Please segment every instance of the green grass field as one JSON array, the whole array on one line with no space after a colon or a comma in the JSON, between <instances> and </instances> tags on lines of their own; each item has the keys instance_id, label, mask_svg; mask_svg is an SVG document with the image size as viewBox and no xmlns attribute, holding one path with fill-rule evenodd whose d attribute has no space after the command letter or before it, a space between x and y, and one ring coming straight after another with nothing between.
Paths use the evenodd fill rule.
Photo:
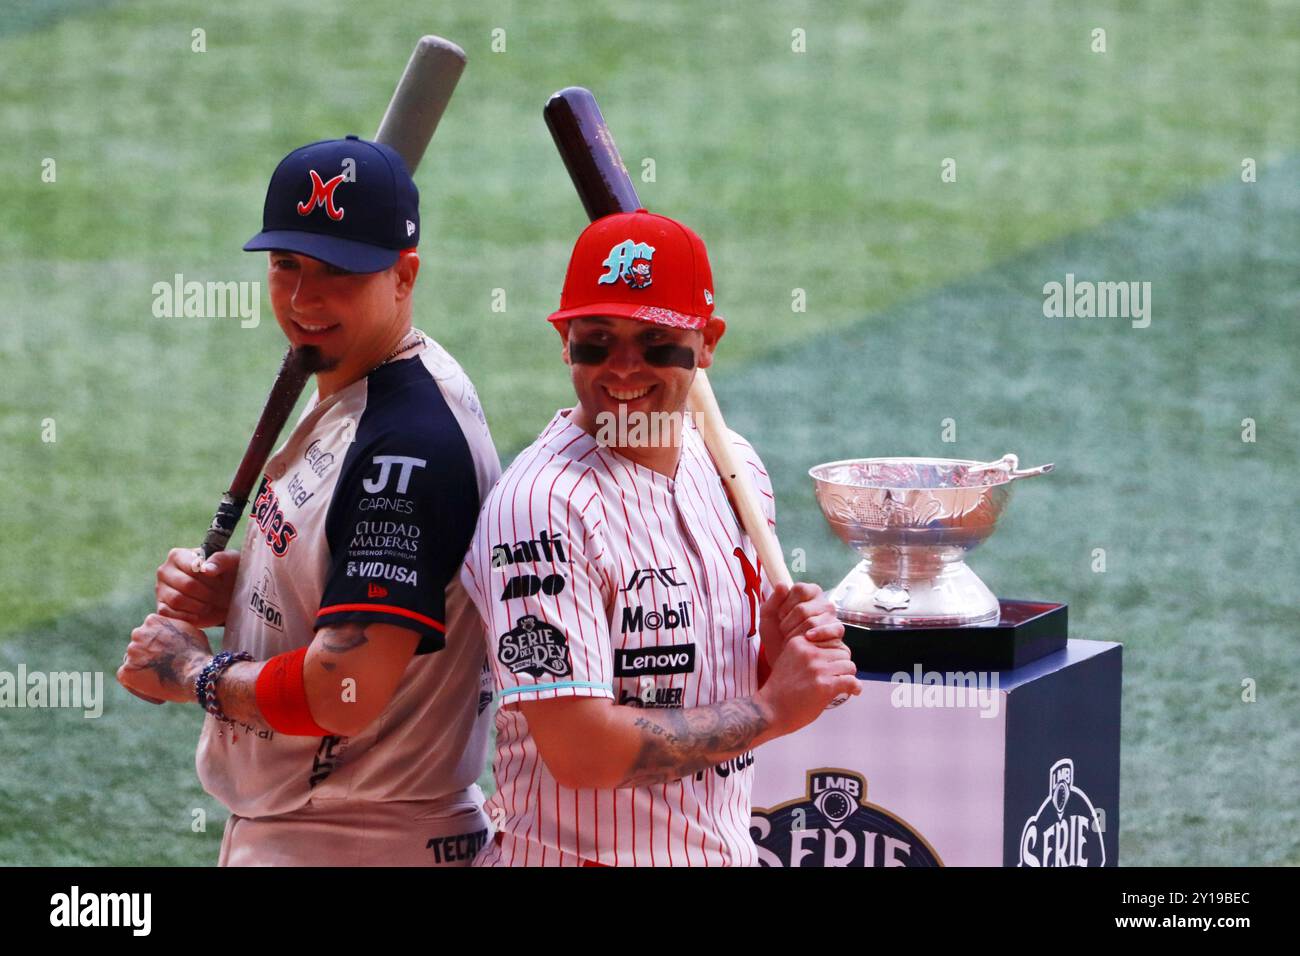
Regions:
<instances>
[{"instance_id":1,"label":"green grass field","mask_svg":"<svg viewBox=\"0 0 1300 956\"><path fill-rule=\"evenodd\" d=\"M471 63L419 174L425 237L416 317L471 373L506 462L572 397L545 314L555 307L570 246L585 220L539 115L549 92L576 83L596 91L634 175L652 158L656 181L637 183L646 206L691 222L710 245L720 311L730 322L713 379L731 425L752 439L774 475L784 547L806 552L808 577L830 587L852 562L816 511L806 468L842 456L915 454L1057 462L1055 475L1020 487L1002 528L973 564L998 593L1069 601L1073 636L1125 642L1121 859L1124 864L1300 864L1296 571L1300 556L1294 517L1300 245L1300 7L1289 2L973 3L458 4L416 13L324 1L227 4L0 0L0 172L6 185L0 233L0 448L0 670L103 670L110 684L105 714L0 709L0 864L212 863L224 812L201 791L192 767L198 708L147 708L111 682L129 631L151 607L153 571L169 547L196 542L247 438L283 347L267 300L253 330L232 319L154 318L151 287L159 280L262 280L265 260L238 248L258 227L267 176L289 148L330 135L371 134L416 36L432 31L459 41ZM1042 285L1065 278L1152 283L1152 323L1043 317ZM206 30L206 53L191 52L193 29ZM506 289L507 311L492 312L493 289ZM1242 680L1257 681L1257 701L1242 702ZM806 53L791 51L794 29L806 31ZM1093 549L1106 549L1106 572L1093 572ZM1091 51L1096 27L1106 29L1106 52ZM1242 442L1244 418L1256 421L1257 441ZM946 158L956 160L956 182L940 181ZM505 29L505 52L491 51L493 29ZM944 419L955 421L956 442L941 440ZM1241 181L1249 157L1258 181Z\"/></svg>"}]
</instances>

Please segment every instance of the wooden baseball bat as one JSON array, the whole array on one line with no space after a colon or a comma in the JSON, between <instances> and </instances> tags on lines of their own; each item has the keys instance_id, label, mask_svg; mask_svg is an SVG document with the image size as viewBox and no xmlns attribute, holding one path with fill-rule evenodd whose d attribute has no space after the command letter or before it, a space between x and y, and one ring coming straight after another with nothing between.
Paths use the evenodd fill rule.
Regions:
<instances>
[{"instance_id":1,"label":"wooden baseball bat","mask_svg":"<svg viewBox=\"0 0 1300 956\"><path fill-rule=\"evenodd\" d=\"M592 92L582 87L567 87L552 95L543 108L544 118L590 220L615 213L636 211L642 204ZM687 402L706 446L729 493L742 528L754 543L761 563L773 584L792 584L792 579L777 541L768 524L755 490L737 457L705 370L698 369Z\"/></svg>"},{"instance_id":2,"label":"wooden baseball bat","mask_svg":"<svg viewBox=\"0 0 1300 956\"><path fill-rule=\"evenodd\" d=\"M440 37L428 35L418 40L381 120L373 141L390 145L402 158L413 176L452 95L466 64L466 55L458 45ZM286 353L249 442L233 478L218 507L201 545L203 560L226 547L268 459L309 377L292 347ZM155 704L162 701L135 694Z\"/></svg>"},{"instance_id":3,"label":"wooden baseball bat","mask_svg":"<svg viewBox=\"0 0 1300 956\"><path fill-rule=\"evenodd\" d=\"M393 148L402 158L413 175L447 106L466 63L466 56L458 45L434 35L420 38L395 89L374 139ZM292 348L286 354L243 457L228 490L224 494L201 546L205 560L227 545L266 462L309 377Z\"/></svg>"}]
</instances>

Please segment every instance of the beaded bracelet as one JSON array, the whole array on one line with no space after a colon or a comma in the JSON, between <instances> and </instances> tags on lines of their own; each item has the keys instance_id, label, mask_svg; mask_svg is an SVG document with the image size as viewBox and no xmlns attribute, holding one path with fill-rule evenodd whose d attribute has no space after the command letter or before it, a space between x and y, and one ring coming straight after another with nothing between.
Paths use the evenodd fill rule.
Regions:
<instances>
[{"instance_id":1,"label":"beaded bracelet","mask_svg":"<svg viewBox=\"0 0 1300 956\"><path fill-rule=\"evenodd\" d=\"M244 650L236 653L223 651L213 658L202 670L195 681L196 696L201 707L220 721L226 722L230 720L221 709L216 692L216 680L234 663L253 660L252 655Z\"/></svg>"}]
</instances>

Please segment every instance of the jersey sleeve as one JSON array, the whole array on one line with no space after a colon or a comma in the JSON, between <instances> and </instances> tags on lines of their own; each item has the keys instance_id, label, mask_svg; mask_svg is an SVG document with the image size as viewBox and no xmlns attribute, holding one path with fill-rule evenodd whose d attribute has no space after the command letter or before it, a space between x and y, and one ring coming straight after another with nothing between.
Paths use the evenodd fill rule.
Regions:
<instances>
[{"instance_id":1,"label":"jersey sleeve","mask_svg":"<svg viewBox=\"0 0 1300 956\"><path fill-rule=\"evenodd\" d=\"M502 704L566 697L613 697L612 652L608 606L612 591L602 543L599 498L580 481L566 483L548 475L532 475L522 469L507 474L490 495L479 520L461 579L482 617L495 691Z\"/></svg>"},{"instance_id":2,"label":"jersey sleeve","mask_svg":"<svg viewBox=\"0 0 1300 956\"><path fill-rule=\"evenodd\" d=\"M325 524L330 557L316 628L350 622L381 622L409 628L421 634L416 653L436 652L445 645L446 588L458 572L472 535L479 504L478 480L468 445L453 420L414 428L392 428L367 435L365 418L345 459Z\"/></svg>"}]
</instances>

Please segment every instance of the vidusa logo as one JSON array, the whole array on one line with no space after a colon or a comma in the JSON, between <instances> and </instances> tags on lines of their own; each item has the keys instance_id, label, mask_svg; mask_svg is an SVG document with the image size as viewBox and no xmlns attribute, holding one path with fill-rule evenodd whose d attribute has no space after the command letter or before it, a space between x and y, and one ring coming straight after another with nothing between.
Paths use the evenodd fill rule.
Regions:
<instances>
[{"instance_id":1,"label":"vidusa logo","mask_svg":"<svg viewBox=\"0 0 1300 956\"><path fill-rule=\"evenodd\" d=\"M613 284L621 278L631 287L637 289L648 287L651 283L651 262L655 249L647 244L628 239L611 247L604 265L608 271L598 278L598 284Z\"/></svg>"}]
</instances>

